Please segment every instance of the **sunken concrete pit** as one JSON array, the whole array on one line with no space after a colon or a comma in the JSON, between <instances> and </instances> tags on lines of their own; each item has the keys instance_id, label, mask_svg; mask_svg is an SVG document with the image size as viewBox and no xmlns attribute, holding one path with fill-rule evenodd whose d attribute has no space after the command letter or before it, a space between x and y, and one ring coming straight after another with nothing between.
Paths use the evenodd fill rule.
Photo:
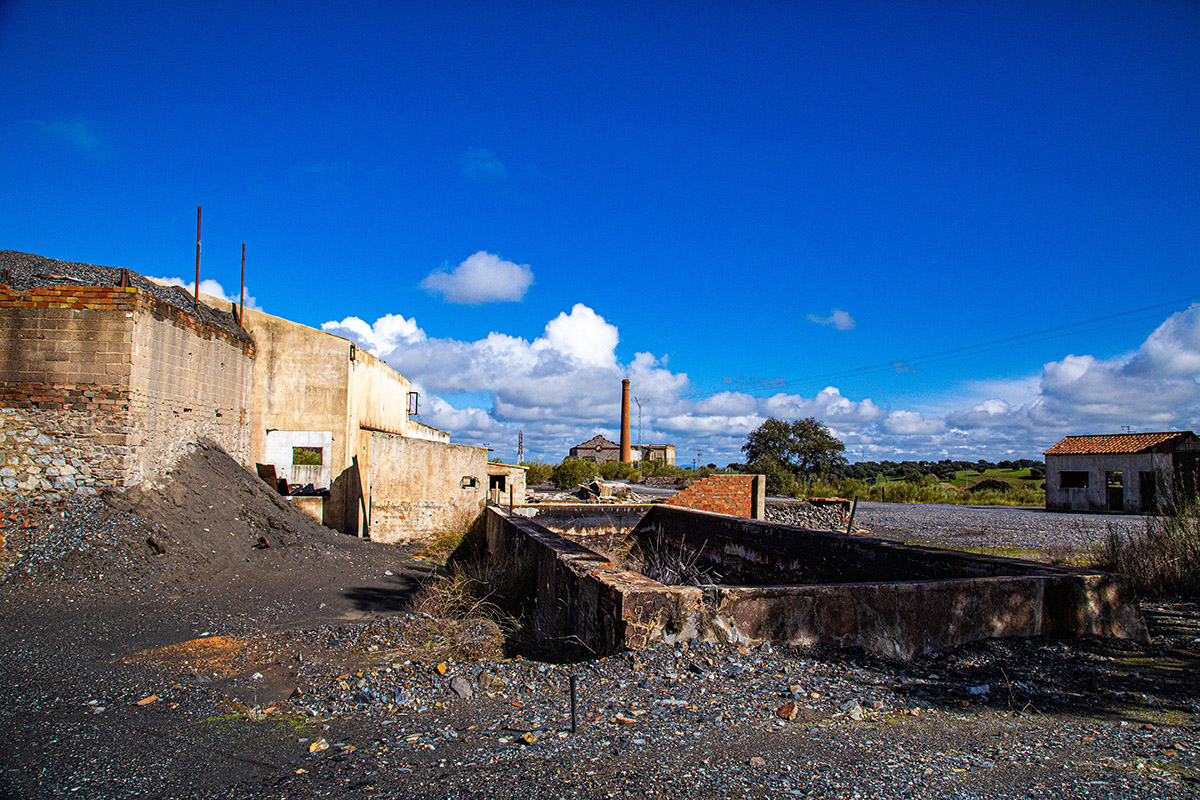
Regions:
<instances>
[{"instance_id":1,"label":"sunken concrete pit","mask_svg":"<svg viewBox=\"0 0 1200 800\"><path fill-rule=\"evenodd\" d=\"M1125 576L966 552L909 546L884 540L820 531L662 505L653 505L630 532L624 551L676 554L703 578L694 585L668 585L628 567L638 559L606 556L519 513L488 507L486 514L488 555L528 574L534 587L530 625L547 644L593 656L685 640L859 647L887 657L905 659L985 638L1044 635L1062 638L1092 636L1149 640L1135 594ZM562 508L536 515L549 525L567 523L591 513Z\"/></svg>"}]
</instances>

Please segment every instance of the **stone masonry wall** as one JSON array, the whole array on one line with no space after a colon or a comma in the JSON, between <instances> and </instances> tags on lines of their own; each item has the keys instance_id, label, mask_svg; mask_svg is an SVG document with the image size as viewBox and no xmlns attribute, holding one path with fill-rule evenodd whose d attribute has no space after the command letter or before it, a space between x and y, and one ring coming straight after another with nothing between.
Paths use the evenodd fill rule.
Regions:
<instances>
[{"instance_id":1,"label":"stone masonry wall","mask_svg":"<svg viewBox=\"0 0 1200 800\"><path fill-rule=\"evenodd\" d=\"M762 476L718 474L695 482L680 492L664 501L666 504L703 511L755 519L763 519L765 512L765 481Z\"/></svg>"}]
</instances>

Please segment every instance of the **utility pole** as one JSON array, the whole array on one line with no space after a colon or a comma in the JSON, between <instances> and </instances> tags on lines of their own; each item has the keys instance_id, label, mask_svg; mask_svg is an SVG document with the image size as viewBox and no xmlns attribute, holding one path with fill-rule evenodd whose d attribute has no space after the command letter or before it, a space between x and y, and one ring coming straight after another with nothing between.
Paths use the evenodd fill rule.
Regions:
<instances>
[{"instance_id":1,"label":"utility pole","mask_svg":"<svg viewBox=\"0 0 1200 800\"><path fill-rule=\"evenodd\" d=\"M639 457L642 451L642 402L639 397L634 397L633 399L639 410L638 419L638 438L637 445L638 443Z\"/></svg>"}]
</instances>

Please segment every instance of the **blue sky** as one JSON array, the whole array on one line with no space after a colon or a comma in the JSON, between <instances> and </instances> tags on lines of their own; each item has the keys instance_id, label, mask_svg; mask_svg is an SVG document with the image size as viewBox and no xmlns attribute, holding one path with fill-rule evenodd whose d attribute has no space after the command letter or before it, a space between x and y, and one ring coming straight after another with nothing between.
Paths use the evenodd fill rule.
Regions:
<instances>
[{"instance_id":1,"label":"blue sky","mask_svg":"<svg viewBox=\"0 0 1200 800\"><path fill-rule=\"evenodd\" d=\"M819 416L846 441L853 459L1034 457L1065 433L1200 427L1200 146L1200 8L1194 3L939 3L571 4L419 3L167 4L0 1L0 247L184 278L193 273L195 206L204 205L203 277L236 294L241 242L247 243L248 290L266 311L360 340L414 380L425 394L422 419L511 459L520 428L530 455L553 461L597 431L615 436L621 376L643 402L643 440L677 444L680 461L736 461L747 431L769 416Z\"/></svg>"}]
</instances>

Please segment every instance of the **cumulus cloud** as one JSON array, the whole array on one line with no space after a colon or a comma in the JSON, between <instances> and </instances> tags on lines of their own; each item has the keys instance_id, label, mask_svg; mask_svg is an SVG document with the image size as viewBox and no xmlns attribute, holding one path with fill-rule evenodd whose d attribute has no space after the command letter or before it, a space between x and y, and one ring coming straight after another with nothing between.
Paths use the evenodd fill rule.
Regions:
<instances>
[{"instance_id":1,"label":"cumulus cloud","mask_svg":"<svg viewBox=\"0 0 1200 800\"><path fill-rule=\"evenodd\" d=\"M467 305L478 305L495 302L511 302L521 300L533 281L533 274L529 265L517 264L480 250L463 261L451 271L437 270L426 277L420 284L422 288L441 295L449 302Z\"/></svg>"},{"instance_id":2,"label":"cumulus cloud","mask_svg":"<svg viewBox=\"0 0 1200 800\"><path fill-rule=\"evenodd\" d=\"M571 446L599 432L615 440L620 411L620 379L630 378L634 395L642 400L642 442L675 443L682 463L701 451L704 460L722 464L741 460L746 434L769 417L821 419L845 444L852 459L1034 457L1067 433L1101 432L1129 424L1135 429L1200 428L1200 307L1172 315L1131 355L1107 360L1088 355L1067 355L1024 377L954 387L918 408L896 408L867 397L848 397L834 385L810 395L727 390L697 397L686 373L673 371L663 357L642 351L625 365L617 358L618 329L594 309L578 303L547 322L541 335L531 340L496 331L472 342L427 335L414 319L391 313L369 324L355 316L322 325L324 330L358 341L410 378L423 394L423 421L449 431L457 442L489 445L502 457L514 457L517 429L524 431L527 456L559 461Z\"/></svg>"},{"instance_id":3,"label":"cumulus cloud","mask_svg":"<svg viewBox=\"0 0 1200 800\"><path fill-rule=\"evenodd\" d=\"M852 316L848 312L838 309L834 309L829 317L824 317L811 313L807 314L807 319L811 322L825 326L831 326L838 330L844 331L855 329L856 323Z\"/></svg>"},{"instance_id":4,"label":"cumulus cloud","mask_svg":"<svg viewBox=\"0 0 1200 800\"><path fill-rule=\"evenodd\" d=\"M223 299L236 305L240 302L240 293L227 294L221 283L212 279L203 279L200 283L200 293ZM194 293L195 281L185 281L177 276L167 278L149 278L156 282L180 286L190 293ZM250 294L249 287L246 286L245 306L255 310L262 311L255 298Z\"/></svg>"}]
</instances>

